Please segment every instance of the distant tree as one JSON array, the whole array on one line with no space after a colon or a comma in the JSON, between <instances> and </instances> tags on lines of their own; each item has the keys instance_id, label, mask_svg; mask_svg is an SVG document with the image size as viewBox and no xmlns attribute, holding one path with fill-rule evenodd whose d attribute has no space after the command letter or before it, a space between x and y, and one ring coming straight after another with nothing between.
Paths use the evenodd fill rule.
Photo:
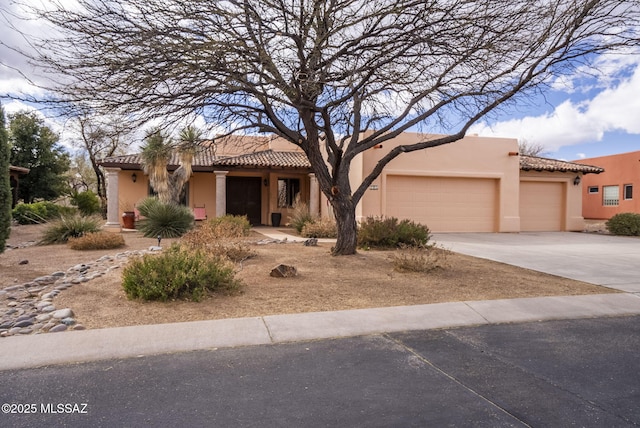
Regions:
<instances>
[{"instance_id":1,"label":"distant tree","mask_svg":"<svg viewBox=\"0 0 640 428\"><path fill-rule=\"evenodd\" d=\"M131 130L127 125L127 121L121 118L104 119L93 114L84 113L76 118L80 137L77 143L84 155L75 159L75 163L83 183L89 186L95 183L95 190L101 204L102 209L106 215L106 180L104 172L98 163L100 159L123 153L131 144L130 136ZM88 176L84 154L87 159L95 176L93 179Z\"/></svg>"},{"instance_id":2,"label":"distant tree","mask_svg":"<svg viewBox=\"0 0 640 428\"><path fill-rule=\"evenodd\" d=\"M548 155L548 151L546 149L543 144L537 143L532 143L526 140L527 139L523 139L518 142L519 149L519 153L523 155L534 156L544 156Z\"/></svg>"},{"instance_id":3,"label":"distant tree","mask_svg":"<svg viewBox=\"0 0 640 428\"><path fill-rule=\"evenodd\" d=\"M475 122L493 111L541 88L557 75L574 71L600 54L639 46L640 9L636 1L608 0L370 0L239 0L211 1L153 0L77 0L72 7L63 2L51 2L31 10L56 29L55 35L34 43L41 51L30 57L52 76L65 76L47 86L59 95L54 102L87 103L106 112L118 112L140 121L179 119L201 115L214 126L225 126L229 133L258 132L276 134L301 148L308 157L321 189L333 208L339 233L333 254L354 254L357 242L356 206L389 162L406 153L460 141ZM416 128L425 132L419 141L394 147L357 183L350 182L351 163L364 152Z\"/></svg>"},{"instance_id":4,"label":"distant tree","mask_svg":"<svg viewBox=\"0 0 640 428\"><path fill-rule=\"evenodd\" d=\"M6 244L6 240L9 238L11 222L11 218L12 196L10 184L10 175L9 168L10 152L8 134L5 125L5 118L4 111L0 103L0 253L4 252Z\"/></svg>"},{"instance_id":5,"label":"distant tree","mask_svg":"<svg viewBox=\"0 0 640 428\"><path fill-rule=\"evenodd\" d=\"M59 137L48 127L44 125L44 121L33 112L24 111L9 115L9 135L11 147L11 163L14 165L29 168L31 172L20 179L18 198L27 203L32 203L36 199L52 200L66 192L66 179L65 174L70 166L69 154L58 143Z\"/></svg>"}]
</instances>

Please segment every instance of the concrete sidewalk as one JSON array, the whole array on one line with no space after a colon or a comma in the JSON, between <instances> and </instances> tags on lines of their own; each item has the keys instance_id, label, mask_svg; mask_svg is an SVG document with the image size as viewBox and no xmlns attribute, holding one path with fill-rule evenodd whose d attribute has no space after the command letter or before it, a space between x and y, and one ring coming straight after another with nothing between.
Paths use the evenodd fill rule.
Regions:
<instances>
[{"instance_id":1,"label":"concrete sidewalk","mask_svg":"<svg viewBox=\"0 0 640 428\"><path fill-rule=\"evenodd\" d=\"M0 340L0 370L38 367L42 366L144 356L195 350L282 343L308 340L357 336L373 334L467 326L559 319L572 319L640 314L640 297L630 293L598 295L459 302L424 305L298 314L127 327L8 337Z\"/></svg>"}]
</instances>

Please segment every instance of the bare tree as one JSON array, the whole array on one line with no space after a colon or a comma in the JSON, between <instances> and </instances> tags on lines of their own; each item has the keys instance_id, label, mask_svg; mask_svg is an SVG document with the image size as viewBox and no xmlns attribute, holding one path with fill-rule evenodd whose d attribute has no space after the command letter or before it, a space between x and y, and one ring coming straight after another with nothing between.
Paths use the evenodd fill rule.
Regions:
<instances>
[{"instance_id":1,"label":"bare tree","mask_svg":"<svg viewBox=\"0 0 640 428\"><path fill-rule=\"evenodd\" d=\"M77 116L77 122L80 139L78 143L89 159L92 169L95 175L97 195L100 200L103 211L106 209L106 179L103 171L98 163L101 159L121 153L127 149L131 142L129 138L131 134L129 129L125 126L125 122L122 118L116 119L115 118L103 120L96 115L83 112L81 116Z\"/></svg>"},{"instance_id":2,"label":"bare tree","mask_svg":"<svg viewBox=\"0 0 640 428\"><path fill-rule=\"evenodd\" d=\"M535 156L543 156L548 155L548 152L543 144L539 143L534 143L529 141L525 139L522 139L518 141L519 153L522 155Z\"/></svg>"},{"instance_id":3,"label":"bare tree","mask_svg":"<svg viewBox=\"0 0 640 428\"><path fill-rule=\"evenodd\" d=\"M36 12L59 31L61 36L40 44L40 56L34 59L52 75L64 76L55 88L65 102L89 103L103 110L120 112L135 120L202 115L209 123L227 127L229 133L262 132L279 135L303 149L335 213L339 232L334 254L353 254L357 247L355 208L369 186L390 161L401 154L459 141L476 120L548 82L551 76L567 72L603 52L637 45L638 0L510 0L238 0L216 1L194 0L78 0L79 7L65 10L62 6ZM355 156L404 132L423 129L425 137L419 143L396 146L352 189L348 172ZM433 131L450 134L433 137Z\"/></svg>"}]
</instances>

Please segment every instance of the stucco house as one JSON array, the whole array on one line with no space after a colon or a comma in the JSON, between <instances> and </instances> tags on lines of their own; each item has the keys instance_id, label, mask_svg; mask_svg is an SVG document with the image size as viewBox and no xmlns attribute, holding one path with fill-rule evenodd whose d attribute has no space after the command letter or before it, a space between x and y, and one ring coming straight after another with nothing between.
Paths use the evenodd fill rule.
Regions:
<instances>
[{"instance_id":1,"label":"stucco house","mask_svg":"<svg viewBox=\"0 0 640 428\"><path fill-rule=\"evenodd\" d=\"M603 168L604 173L585 177L583 187L583 217L591 219L608 219L617 213L630 212L640 213L640 197L637 193L640 189L640 151L584 159L580 161Z\"/></svg>"},{"instance_id":2,"label":"stucco house","mask_svg":"<svg viewBox=\"0 0 640 428\"><path fill-rule=\"evenodd\" d=\"M513 139L467 136L462 141L426 150L403 154L388 164L366 193L357 208L358 219L368 216L392 216L411 219L427 225L433 232L506 232L583 229L581 179L585 174L601 174L602 168L576 163L519 155L517 141ZM204 208L208 217L230 214L246 214L253 224L271 225L271 213L280 213L285 223L297 197L308 203L312 212L324 216L332 216L329 203L321 192L308 160L298 148L279 138L247 136L200 145L193 166L194 173L189 182L184 203L191 208ZM108 192L108 228L120 228L121 216L150 194L149 182L142 170L140 154L106 158L100 163L107 170ZM394 145L413 143L424 138L424 134L404 133L395 139L359 155L353 162L350 177L354 187ZM169 171L178 168L176 157L168 167Z\"/></svg>"}]
</instances>

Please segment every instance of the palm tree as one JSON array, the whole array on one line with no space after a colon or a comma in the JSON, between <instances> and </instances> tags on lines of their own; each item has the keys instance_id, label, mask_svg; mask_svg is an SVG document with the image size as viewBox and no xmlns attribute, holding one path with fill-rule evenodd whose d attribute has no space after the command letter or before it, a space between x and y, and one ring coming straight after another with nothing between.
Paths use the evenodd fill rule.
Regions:
<instances>
[{"instance_id":1,"label":"palm tree","mask_svg":"<svg viewBox=\"0 0 640 428\"><path fill-rule=\"evenodd\" d=\"M149 176L150 183L158 195L158 199L164 203L179 204L184 187L192 174L192 166L196 151L197 143L202 135L202 131L191 125L183 129L180 133L180 142L174 146L170 138L159 129L155 129L147 138L142 151L143 168L145 173ZM168 174L167 167L174 149L178 155L179 167L172 174Z\"/></svg>"}]
</instances>

